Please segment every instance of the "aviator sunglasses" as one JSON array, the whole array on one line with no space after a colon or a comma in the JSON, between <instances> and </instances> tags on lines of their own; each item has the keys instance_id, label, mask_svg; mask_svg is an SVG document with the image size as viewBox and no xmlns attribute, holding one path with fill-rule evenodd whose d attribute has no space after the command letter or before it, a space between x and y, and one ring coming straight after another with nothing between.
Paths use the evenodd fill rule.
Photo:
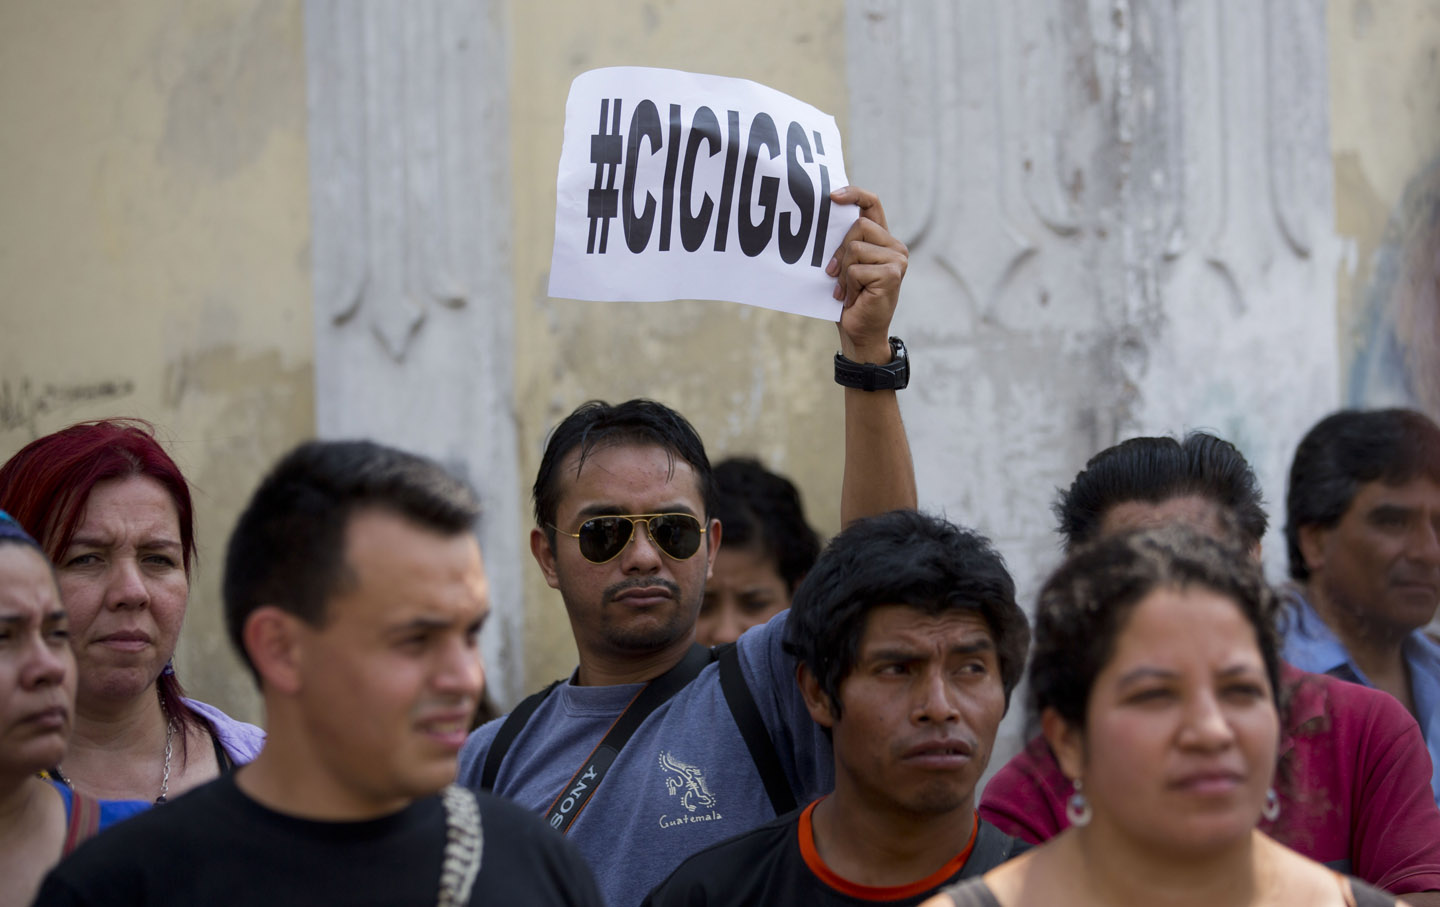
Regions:
<instances>
[{"instance_id":1,"label":"aviator sunglasses","mask_svg":"<svg viewBox=\"0 0 1440 907\"><path fill-rule=\"evenodd\" d=\"M579 551L586 560L595 564L604 564L619 556L633 538L636 523L644 523L651 540L666 555L675 560L687 560L698 551L706 529L697 517L684 513L659 513L604 516L590 518L581 524L578 532L571 533L549 523L555 531L578 540Z\"/></svg>"}]
</instances>

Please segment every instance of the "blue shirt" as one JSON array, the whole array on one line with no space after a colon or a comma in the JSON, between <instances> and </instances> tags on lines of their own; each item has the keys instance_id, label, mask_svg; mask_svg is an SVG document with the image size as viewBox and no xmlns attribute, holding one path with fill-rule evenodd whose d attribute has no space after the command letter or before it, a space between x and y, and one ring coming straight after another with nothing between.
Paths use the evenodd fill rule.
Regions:
<instances>
[{"instance_id":1,"label":"blue shirt","mask_svg":"<svg viewBox=\"0 0 1440 907\"><path fill-rule=\"evenodd\" d=\"M186 698L182 700L191 711L207 723L217 741L235 766L243 765L253 760L264 744L265 732L256 726L233 719L218 709L205 703ZM153 800L99 799L100 813L98 830L102 830L119 821L145 811L155 804ZM70 787L46 777L61 794L68 819L73 808L73 799Z\"/></svg>"},{"instance_id":2,"label":"blue shirt","mask_svg":"<svg viewBox=\"0 0 1440 907\"><path fill-rule=\"evenodd\" d=\"M152 801L144 800L98 800L100 807L98 830L103 830L117 822L145 811L153 805ZM48 778L52 786L61 794L68 821L73 805L72 793L70 787Z\"/></svg>"},{"instance_id":3,"label":"blue shirt","mask_svg":"<svg viewBox=\"0 0 1440 907\"><path fill-rule=\"evenodd\" d=\"M646 717L610 767L599 788L573 821L567 836L591 865L608 907L634 907L686 857L727 838L751 830L776 818L762 781L721 689L717 664L711 662L693 681ZM496 777L494 792L543 815L643 685L581 686L560 684L531 717L510 748ZM832 789L834 768L829 741L806 709L795 678L795 659L781 650L788 614L784 612L743 634L738 643L739 664L798 801L805 804ZM496 719L473 733L460 756L459 781L477 787L489 747L504 719Z\"/></svg>"},{"instance_id":4,"label":"blue shirt","mask_svg":"<svg viewBox=\"0 0 1440 907\"><path fill-rule=\"evenodd\" d=\"M1295 586L1291 585L1284 589L1285 611L1281 626L1283 637L1282 657L1296 667L1310 672L1328 674L1344 680L1374 686L1352 659L1344 646ZM1410 675L1411 691L1418 721L1430 755L1432 770L1431 786L1437 801L1440 805L1440 646L1420 630L1415 630L1405 640L1401 649Z\"/></svg>"}]
</instances>

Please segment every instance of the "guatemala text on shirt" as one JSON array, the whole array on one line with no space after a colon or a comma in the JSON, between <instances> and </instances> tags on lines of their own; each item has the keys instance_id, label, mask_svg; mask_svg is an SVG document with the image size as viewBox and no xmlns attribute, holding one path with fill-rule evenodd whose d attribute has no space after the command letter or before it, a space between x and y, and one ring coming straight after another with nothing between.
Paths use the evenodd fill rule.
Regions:
<instances>
[{"instance_id":1,"label":"guatemala text on shirt","mask_svg":"<svg viewBox=\"0 0 1440 907\"><path fill-rule=\"evenodd\" d=\"M831 203L829 192L847 186L839 131L833 117L785 94L747 80L643 67L614 67L581 73L571 84L557 181L556 224L549 293L553 297L615 301L648 301L695 298L728 300L835 321L842 311L824 267L858 214L856 207Z\"/></svg>"}]
</instances>

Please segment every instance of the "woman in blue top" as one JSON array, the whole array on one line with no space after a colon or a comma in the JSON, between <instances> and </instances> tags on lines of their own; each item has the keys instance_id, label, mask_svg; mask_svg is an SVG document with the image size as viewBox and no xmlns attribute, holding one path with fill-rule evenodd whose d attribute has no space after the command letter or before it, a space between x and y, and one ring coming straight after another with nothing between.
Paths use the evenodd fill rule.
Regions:
<instances>
[{"instance_id":1,"label":"woman in blue top","mask_svg":"<svg viewBox=\"0 0 1440 907\"><path fill-rule=\"evenodd\" d=\"M78 792L102 800L137 800L158 803L214 778L232 766L253 759L264 737L257 727L234 721L215 708L185 698L170 664L185 613L194 548L193 513L188 485L179 469L143 422L103 421L76 425L33 441L0 467L0 505L37 539L55 567L78 671L74 727L68 751L55 776Z\"/></svg>"},{"instance_id":2,"label":"woman in blue top","mask_svg":"<svg viewBox=\"0 0 1440 907\"><path fill-rule=\"evenodd\" d=\"M76 676L74 657L69 648L67 622L51 568L37 544L0 510L0 904L29 904L45 872L60 857L67 813L62 799L37 774L63 757L72 719Z\"/></svg>"},{"instance_id":3,"label":"woman in blue top","mask_svg":"<svg viewBox=\"0 0 1440 907\"><path fill-rule=\"evenodd\" d=\"M69 627L52 568L38 544L4 512L0 510L0 906L29 904L45 872L89 832L149 806L146 801L85 802L77 813L74 809L70 790L44 781L38 773L58 763L64 756L73 716L76 681L75 659L69 645Z\"/></svg>"}]
</instances>

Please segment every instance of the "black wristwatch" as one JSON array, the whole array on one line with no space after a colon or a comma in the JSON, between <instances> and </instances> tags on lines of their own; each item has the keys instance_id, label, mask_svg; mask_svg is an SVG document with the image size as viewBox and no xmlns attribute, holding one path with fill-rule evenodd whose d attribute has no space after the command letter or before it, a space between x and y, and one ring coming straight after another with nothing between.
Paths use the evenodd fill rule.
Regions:
<instances>
[{"instance_id":1,"label":"black wristwatch","mask_svg":"<svg viewBox=\"0 0 1440 907\"><path fill-rule=\"evenodd\" d=\"M856 363L837 352L834 359L835 380L837 384L866 391L903 389L908 386L910 375L908 353L901 338L891 336L889 340L892 354L892 361L884 365Z\"/></svg>"}]
</instances>

